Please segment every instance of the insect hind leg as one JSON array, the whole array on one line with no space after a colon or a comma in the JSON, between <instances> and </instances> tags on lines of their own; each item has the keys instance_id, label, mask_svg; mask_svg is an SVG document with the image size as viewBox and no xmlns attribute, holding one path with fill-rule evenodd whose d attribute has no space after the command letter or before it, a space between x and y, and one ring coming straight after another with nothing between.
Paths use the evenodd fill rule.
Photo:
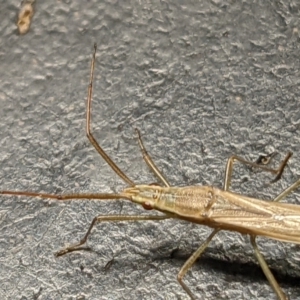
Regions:
<instances>
[{"instance_id":1,"label":"insect hind leg","mask_svg":"<svg viewBox=\"0 0 300 300\"><path fill-rule=\"evenodd\" d=\"M254 250L254 253L262 269L262 270L266 277L273 290L276 294L279 300L288 300L288 298L285 294L280 287L278 283L267 264L263 256L259 250L256 243L256 236L250 236L250 240Z\"/></svg>"},{"instance_id":2,"label":"insect hind leg","mask_svg":"<svg viewBox=\"0 0 300 300\"><path fill-rule=\"evenodd\" d=\"M300 184L300 179L297 180L297 181L287 188L281 193L272 201L277 202L278 202L282 200L283 199L297 188Z\"/></svg>"},{"instance_id":3,"label":"insect hind leg","mask_svg":"<svg viewBox=\"0 0 300 300\"><path fill-rule=\"evenodd\" d=\"M224 186L224 190L228 190L230 186L233 168L234 161L238 161L243 164L258 168L264 171L276 174L276 177L270 182L272 183L278 181L281 177L285 167L289 159L292 155L292 152L288 152L284 159L281 163L277 169L272 169L260 164L261 160L260 159L255 162L251 162L239 157L235 155L230 157L227 162L225 175ZM282 290L279 285L267 264L256 243L256 235L250 235L250 240L256 257L266 277L272 288L276 294L279 300L286 300L288 299ZM273 201L280 201L300 185L300 179L292 185L275 198ZM270 163L268 159L266 163ZM268 158L272 158L272 154L271 156Z\"/></svg>"},{"instance_id":4,"label":"insect hind leg","mask_svg":"<svg viewBox=\"0 0 300 300\"><path fill-rule=\"evenodd\" d=\"M190 297L192 300L196 299L191 291L188 287L183 281L183 278L187 272L192 266L195 262L202 254L205 250L211 241L214 236L221 230L217 228L213 230L213 231L209 236L200 246L188 259L184 264L180 270L177 276L177 279L180 284L185 291Z\"/></svg>"}]
</instances>

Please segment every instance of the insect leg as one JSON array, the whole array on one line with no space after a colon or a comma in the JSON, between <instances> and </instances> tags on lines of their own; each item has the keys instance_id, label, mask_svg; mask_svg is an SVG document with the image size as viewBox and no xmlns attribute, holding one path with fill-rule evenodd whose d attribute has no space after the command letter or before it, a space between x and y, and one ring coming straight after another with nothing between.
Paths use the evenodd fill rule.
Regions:
<instances>
[{"instance_id":1,"label":"insect leg","mask_svg":"<svg viewBox=\"0 0 300 300\"><path fill-rule=\"evenodd\" d=\"M284 198L289 194L295 190L300 184L300 179L297 180L297 181L287 188L281 193L272 201L277 202L278 202L282 200Z\"/></svg>"},{"instance_id":2,"label":"insect leg","mask_svg":"<svg viewBox=\"0 0 300 300\"><path fill-rule=\"evenodd\" d=\"M229 158L227 163L225 175L224 186L224 190L228 190L230 186L234 160L240 161L238 162L254 167L259 168L265 171L270 172L276 175L275 179L270 182L274 182L280 179L289 159L292 155L292 152L288 152L286 156L277 169L274 169L266 167L257 163L250 162L246 160L235 155ZM272 288L276 294L279 300L286 300L288 299L281 289L280 287L264 259L258 248L255 240L256 236L252 235L254 236L250 236L251 241L254 251L256 257L264 273ZM296 188L300 183L300 179L299 182L294 183L291 187L288 188L277 197L273 201L279 201Z\"/></svg>"},{"instance_id":3,"label":"insect leg","mask_svg":"<svg viewBox=\"0 0 300 300\"><path fill-rule=\"evenodd\" d=\"M286 156L277 169L267 168L269 167L252 162L246 160L238 156L234 155L229 158L226 167L224 183L224 187L222 188L225 190L229 190L229 186L230 188L232 174L234 161L238 161L243 164L253 166L251 167L259 168L267 172L268 172L272 173L277 175L276 176L271 182L275 182L280 179L284 170L285 166L286 166L289 159L292 155L292 152L288 152Z\"/></svg>"},{"instance_id":4,"label":"insect leg","mask_svg":"<svg viewBox=\"0 0 300 300\"><path fill-rule=\"evenodd\" d=\"M251 243L253 247L255 255L259 262L262 269L270 284L280 300L284 300L288 299L279 286L271 271L270 270L265 261L257 246L256 241L256 236L251 236ZM297 188L300 184L300 179L298 179L295 183L290 186L281 193L272 201L277 202L279 202L280 201Z\"/></svg>"},{"instance_id":5,"label":"insect leg","mask_svg":"<svg viewBox=\"0 0 300 300\"><path fill-rule=\"evenodd\" d=\"M279 300L288 300L287 296L285 294L280 287L272 273L267 264L264 258L260 252L258 248L255 240L256 238L256 236L250 236L251 243L253 247L255 255L264 273L272 288L276 294Z\"/></svg>"},{"instance_id":6,"label":"insect leg","mask_svg":"<svg viewBox=\"0 0 300 300\"><path fill-rule=\"evenodd\" d=\"M79 242L69 246L59 251L54 255L59 256L61 256L67 253L82 249L79 247L86 243L87 239L96 223L107 221L135 221L156 220L163 220L168 219L173 217L165 215L161 216L157 216L135 215L110 215L102 216L102 215L94 218L90 225L88 230L84 236Z\"/></svg>"},{"instance_id":7,"label":"insect leg","mask_svg":"<svg viewBox=\"0 0 300 300\"><path fill-rule=\"evenodd\" d=\"M90 142L102 157L115 172L119 177L123 179L124 182L131 186L135 186L134 182L127 177L124 172L119 169L119 168L113 161L106 153L98 143L91 132L91 103L92 99L93 83L94 71L97 46L95 42L94 47L94 51L92 60L91 64L90 75L90 81L88 89L87 105L86 118L86 134Z\"/></svg>"},{"instance_id":8,"label":"insect leg","mask_svg":"<svg viewBox=\"0 0 300 300\"><path fill-rule=\"evenodd\" d=\"M135 129L136 132L138 137L138 141L143 157L143 158L148 166L159 179L163 182L166 187L170 187L170 185L166 178L165 178L161 172L157 167L153 161L145 148L143 143L141 137L140 133L138 129Z\"/></svg>"},{"instance_id":9,"label":"insect leg","mask_svg":"<svg viewBox=\"0 0 300 300\"><path fill-rule=\"evenodd\" d=\"M179 272L177 276L177 279L180 284L187 294L189 295L192 300L194 300L196 299L191 291L183 281L183 278L187 272L192 266L195 262L201 255L205 250L212 239L219 231L221 229L214 229L213 231L202 245L192 254L182 267Z\"/></svg>"}]
</instances>

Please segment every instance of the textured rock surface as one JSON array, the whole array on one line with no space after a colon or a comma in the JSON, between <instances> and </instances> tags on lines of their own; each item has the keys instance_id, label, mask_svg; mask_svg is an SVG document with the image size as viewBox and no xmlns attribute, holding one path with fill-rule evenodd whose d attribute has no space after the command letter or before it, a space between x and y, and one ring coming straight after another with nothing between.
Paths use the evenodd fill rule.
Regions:
<instances>
[{"instance_id":1,"label":"textured rock surface","mask_svg":"<svg viewBox=\"0 0 300 300\"><path fill-rule=\"evenodd\" d=\"M296 2L282 2L213 1L144 1L37 1L30 31L25 36L18 36L15 24L20 1L14 0L1 3L0 45L0 189L44 191L53 193L98 191L109 192L121 190L124 185L97 154L85 136L85 103L93 43L98 43L93 110L93 128L95 135L108 153L134 181L148 183L156 181L143 162L134 133L135 126L141 130L145 146L173 185L213 184L222 187L226 159L234 153L255 161L259 154L277 151L276 164L290 149L294 155L281 181L265 189L264 183L270 181L271 176L238 167L233 180L233 190L270 200L300 175L299 126L300 122L299 101L300 97L299 54L300 6ZM78 241L86 231L93 217L99 214L145 213L142 209L128 203L114 202L76 201L65 203L24 198L0 197L0 299L189 299L175 279L184 262L209 234L211 229L174 220L157 223L102 223L94 230L88 244L92 251L75 252L56 259L53 253L69 243ZM199 299L276 299L254 258L248 237L226 232L219 234L185 279ZM260 238L259 245L276 277L291 299L300 299L300 251L296 246ZM299 192L289 197L289 201L299 203ZM111 267L104 272L105 265L114 258Z\"/></svg>"}]
</instances>

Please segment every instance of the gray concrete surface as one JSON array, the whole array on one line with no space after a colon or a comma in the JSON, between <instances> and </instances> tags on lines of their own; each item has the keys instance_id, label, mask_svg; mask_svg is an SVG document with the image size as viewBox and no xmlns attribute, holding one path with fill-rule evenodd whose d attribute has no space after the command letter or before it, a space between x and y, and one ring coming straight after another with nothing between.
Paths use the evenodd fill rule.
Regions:
<instances>
[{"instance_id":1,"label":"gray concrete surface","mask_svg":"<svg viewBox=\"0 0 300 300\"><path fill-rule=\"evenodd\" d=\"M235 191L269 200L298 178L300 173L299 126L299 101L300 97L299 54L300 6L298 1L183 1L38 1L30 32L22 37L17 34L15 23L20 1L1 1L0 21L0 189L44 191L51 193L100 191L109 192L121 190L125 185L97 154L85 136L85 103L93 43L98 43L93 110L93 130L99 142L130 178L139 183L150 183L156 180L142 160L134 133L135 126L141 130L146 147L173 185L211 184L222 187L226 159L234 153L255 161L259 154L277 151L275 166L289 149L294 153L282 180L270 187L263 187L273 177L238 166L232 183ZM0 299L134 299L189 299L175 279L184 262L209 234L209 228L174 220L162 222L128 223L102 223L95 228L88 243L90 251L75 252L57 259L52 254L69 243L78 241L87 229L93 217L100 214L145 213L142 208L122 201L71 201L66 203L17 197L0 196ZM198 299L276 299L254 258L248 238L235 233L221 232L185 279ZM259 245L281 286L291 299L300 299L300 250L297 246L259 238ZM286 200L299 204L299 191ZM110 269L104 268L113 259Z\"/></svg>"}]
</instances>

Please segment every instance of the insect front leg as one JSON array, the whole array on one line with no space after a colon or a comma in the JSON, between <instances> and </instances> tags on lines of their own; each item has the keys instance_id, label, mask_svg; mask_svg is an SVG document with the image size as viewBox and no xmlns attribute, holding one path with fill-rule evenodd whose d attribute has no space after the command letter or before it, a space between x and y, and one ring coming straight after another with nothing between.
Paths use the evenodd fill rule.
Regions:
<instances>
[{"instance_id":1,"label":"insect front leg","mask_svg":"<svg viewBox=\"0 0 300 300\"><path fill-rule=\"evenodd\" d=\"M155 164L154 162L148 153L145 147L141 138L141 135L138 129L135 129L136 133L137 133L138 141L143 157L144 160L152 172L163 182L166 187L170 187L170 185L168 181L162 173Z\"/></svg>"},{"instance_id":2,"label":"insect front leg","mask_svg":"<svg viewBox=\"0 0 300 300\"><path fill-rule=\"evenodd\" d=\"M84 236L79 242L69 246L55 253L56 256L61 256L66 254L67 253L83 249L81 247L81 246L86 243L87 239L96 223L107 221L135 221L156 220L163 220L168 219L173 217L165 215L161 216L131 215L115 215L101 216L103 215L95 217L90 225L88 230Z\"/></svg>"},{"instance_id":3,"label":"insect front leg","mask_svg":"<svg viewBox=\"0 0 300 300\"><path fill-rule=\"evenodd\" d=\"M87 100L86 121L86 134L90 142L94 147L96 150L119 177L130 186L135 186L135 183L130 179L128 177L114 162L106 153L99 144L94 137L91 131L91 107L93 88L94 71L96 58L97 45L95 42L94 47L94 51L91 63L90 74L90 79L89 83Z\"/></svg>"}]
</instances>

